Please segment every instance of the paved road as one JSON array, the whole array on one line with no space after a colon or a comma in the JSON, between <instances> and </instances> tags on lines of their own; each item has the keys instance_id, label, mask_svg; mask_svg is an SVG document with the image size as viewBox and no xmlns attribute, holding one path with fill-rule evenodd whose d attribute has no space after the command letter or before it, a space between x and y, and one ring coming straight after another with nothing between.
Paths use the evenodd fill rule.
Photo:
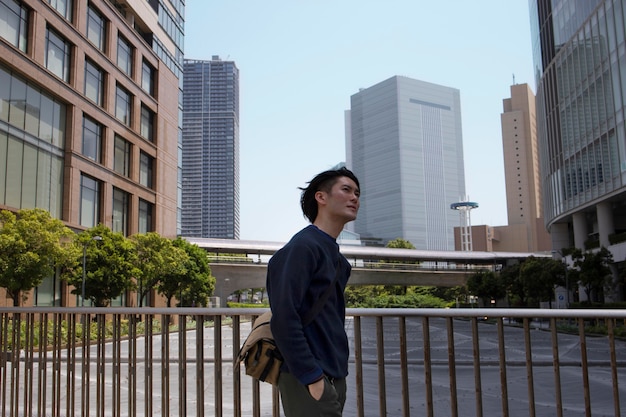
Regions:
<instances>
[{"instance_id":1,"label":"paved road","mask_svg":"<svg viewBox=\"0 0 626 417\"><path fill-rule=\"evenodd\" d=\"M136 395L138 415L142 415L147 400L153 405L154 415L163 415L162 407L166 405L162 398L161 373L169 375L169 403L170 415L195 415L196 388L195 381L196 363L190 361L185 368L183 385L177 362L172 362L168 370L163 370L158 360L152 369L146 369L145 362L137 362L137 382ZM580 365L580 342L578 336L560 334L559 347L564 415L568 417L585 417L582 371ZM528 397L523 330L516 327L505 327L508 389L508 410L511 417L528 417ZM503 416L498 361L497 326L482 321L479 325L483 412L484 416ZM473 353L471 330L468 321L454 320L454 344L456 363L456 385L458 400L458 415L465 417L476 417L476 401L472 363ZM555 416L555 394L550 333L538 329L531 332L534 367L533 372L537 416ZM591 389L591 406L594 417L614 416L610 367L606 365L609 355L606 337L587 338L587 355L591 365L588 370ZM434 416L451 416L451 410L446 321L442 319L431 319L430 332ZM409 397L412 416L426 416L426 388L424 383L422 319L407 319ZM399 365L399 342L397 319L385 319L384 334L385 381L386 389L384 397L388 416L402 416L401 371ZM365 416L379 416L380 404L379 397L375 318L362 318L362 332ZM232 363L229 358L234 348L230 326L223 326L221 343L225 362L222 371L222 392L224 416L233 416ZM214 369L212 362L204 362L205 381L203 386L206 415L213 416L216 386L213 382ZM626 408L626 342L619 341L617 348L618 360L622 365L618 370L622 409ZM356 417L355 367L351 362L345 417ZM252 416L251 379L242 374L242 416ZM115 390L112 382L110 364L100 367L107 376L103 392L107 399L104 416L111 415L112 394ZM120 397L122 416L128 411L129 389L128 369L124 364L120 371L122 387ZM261 407L263 416L271 417L271 385L261 383ZM95 362L96 349L90 352L94 360L89 376L91 396L97 392L97 368ZM205 328L204 343L205 356L211 355L214 348L213 328ZM195 358L195 332L191 330L187 336L186 354L189 361ZM169 340L170 357L178 357L178 333L173 333ZM153 355L160 358L162 342L158 335L153 342ZM143 338L138 338L136 355L141 358L146 354ZM147 393L144 374L154 374L154 384ZM128 341L119 346L121 358L128 358ZM249 322L241 326L242 340L249 331ZM187 410L181 413L179 403L186 396ZM352 321L348 320L347 332L353 336ZM80 402L81 383L77 382L78 407ZM66 370L61 370L60 382L66 381ZM52 383L52 367L51 363L47 383ZM81 353L79 348L75 354L80 362ZM178 386L185 386L185 390L181 393ZM62 390L62 402L66 399Z\"/></svg>"},{"instance_id":2,"label":"paved road","mask_svg":"<svg viewBox=\"0 0 626 417\"><path fill-rule=\"evenodd\" d=\"M538 328L531 331L533 366L534 393L537 416L556 416L555 383L550 332ZM508 412L511 417L529 417L527 374L525 363L524 337L522 328L505 326L506 359L511 364L506 367L508 398ZM562 399L564 406L564 415L568 417L585 416L582 370L580 366L580 341L577 335L559 334L558 342L561 370ZM503 405L501 399L500 370L498 364L497 326L484 322L479 323L483 416L503 416ZM470 322L462 320L454 320L454 331L456 367L456 386L458 398L458 412L459 416L476 417L476 400L473 365L473 349ZM445 319L431 319L430 334L431 346L434 416L451 416L450 386L447 331ZM605 365L609 358L607 337L587 338L587 353L589 362L595 365L588 368L593 416L614 416L611 377L611 369ZM424 354L421 319L407 320L408 346L409 373L410 406L411 415L426 416L426 389L424 383L424 368L421 363L424 358ZM363 366L366 416L379 416L378 368L376 364L376 332L374 319L362 319L363 361L372 363ZM385 365L387 416L402 416L401 382L399 365ZM398 363L399 359L397 320L385 321L385 361ZM626 367L618 368L622 409L626 409ZM352 384L344 416L349 417L356 416L354 383ZM626 342L617 342L618 362L626 363Z\"/></svg>"}]
</instances>

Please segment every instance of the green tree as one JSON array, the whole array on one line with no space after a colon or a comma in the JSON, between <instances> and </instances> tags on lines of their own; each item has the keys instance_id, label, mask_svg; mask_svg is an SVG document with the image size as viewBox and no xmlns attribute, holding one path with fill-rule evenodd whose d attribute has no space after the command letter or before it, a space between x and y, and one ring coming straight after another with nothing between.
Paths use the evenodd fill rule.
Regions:
<instances>
[{"instance_id":1,"label":"green tree","mask_svg":"<svg viewBox=\"0 0 626 417\"><path fill-rule=\"evenodd\" d=\"M347 285L344 295L346 301L346 305L354 308L361 307L365 307L372 300L386 293L383 285Z\"/></svg>"},{"instance_id":2,"label":"green tree","mask_svg":"<svg viewBox=\"0 0 626 417\"><path fill-rule=\"evenodd\" d=\"M46 277L52 277L58 268L62 273L71 270L75 263L76 250L70 245L75 234L59 220L52 218L48 212L42 209L24 209L17 212L17 216L11 212L6 210L0 211L0 287L5 288L8 296L12 298L14 306L19 306L26 298L25 293L40 285Z\"/></svg>"},{"instance_id":3,"label":"green tree","mask_svg":"<svg viewBox=\"0 0 626 417\"><path fill-rule=\"evenodd\" d=\"M565 284L563 264L559 261L549 258L541 258L530 256L524 260L520 268L520 276L524 291L529 298L533 298L538 303L541 301L552 301L555 295L554 287Z\"/></svg>"},{"instance_id":4,"label":"green tree","mask_svg":"<svg viewBox=\"0 0 626 417\"><path fill-rule=\"evenodd\" d=\"M178 268L169 273L164 274L161 278L156 287L158 292L167 298L167 306L171 306L171 302L174 297L179 297L179 306L207 306L209 297L213 294L215 287L215 279L211 274L210 268L206 251L196 245L188 242L180 237L172 241L172 248L181 252L186 256L179 258L183 260L181 264L182 268Z\"/></svg>"},{"instance_id":5,"label":"green tree","mask_svg":"<svg viewBox=\"0 0 626 417\"><path fill-rule=\"evenodd\" d=\"M387 249L388 248L411 249L415 249L415 247L410 241L400 238L395 238L397 239L391 240L386 244Z\"/></svg>"},{"instance_id":6,"label":"green tree","mask_svg":"<svg viewBox=\"0 0 626 417\"><path fill-rule=\"evenodd\" d=\"M397 238L390 241L386 244L386 248L403 249L415 249L415 246L409 241L401 238ZM387 293L391 295L407 295L407 287L398 285L386 285L384 288ZM409 262L398 260L392 260L390 261L384 261L380 263L384 263L396 264L400 263L419 263L414 261L409 261Z\"/></svg>"},{"instance_id":7,"label":"green tree","mask_svg":"<svg viewBox=\"0 0 626 417\"><path fill-rule=\"evenodd\" d=\"M77 244L82 253L82 249L86 248L85 298L91 301L94 306L101 307L109 305L110 301L122 295L127 290L135 289L134 280L140 273L135 246L132 242L120 233L115 233L102 224L78 234ZM74 273L66 278L67 282L76 288L71 292L78 295L82 293L82 269L78 269L78 273ZM103 239L97 242L93 240L98 235Z\"/></svg>"},{"instance_id":8,"label":"green tree","mask_svg":"<svg viewBox=\"0 0 626 417\"><path fill-rule=\"evenodd\" d=\"M188 260L188 254L182 249L174 246L171 239L163 238L156 232L132 235L131 240L135 245L137 255L138 263L141 267L141 272L136 277L136 285L139 298L138 303L140 307L144 305L144 302L150 292L158 288L161 281L164 277L184 277ZM165 291L169 294L169 287L165 286ZM168 299L168 306L171 299Z\"/></svg>"},{"instance_id":9,"label":"green tree","mask_svg":"<svg viewBox=\"0 0 626 417\"><path fill-rule=\"evenodd\" d=\"M583 287L589 303L592 301L592 295L596 295L596 300L600 300L603 290L608 278L612 272L609 266L613 261L612 253L606 247L602 247L596 251L587 251L583 252L579 249L573 250L572 255L574 262L574 267L578 268L578 273L573 275L578 277L579 282Z\"/></svg>"},{"instance_id":10,"label":"green tree","mask_svg":"<svg viewBox=\"0 0 626 417\"><path fill-rule=\"evenodd\" d=\"M491 300L496 300L502 298L506 295L506 287L504 281L494 272L490 270L482 270L484 271L479 271L469 277L467 281L467 288L470 293L475 295L483 300L483 305L487 305L490 304Z\"/></svg>"},{"instance_id":11,"label":"green tree","mask_svg":"<svg viewBox=\"0 0 626 417\"><path fill-rule=\"evenodd\" d=\"M509 301L515 306L527 306L527 294L520 275L521 266L520 262L515 264L509 265L502 269L499 274L505 285L506 290L509 297Z\"/></svg>"}]
</instances>

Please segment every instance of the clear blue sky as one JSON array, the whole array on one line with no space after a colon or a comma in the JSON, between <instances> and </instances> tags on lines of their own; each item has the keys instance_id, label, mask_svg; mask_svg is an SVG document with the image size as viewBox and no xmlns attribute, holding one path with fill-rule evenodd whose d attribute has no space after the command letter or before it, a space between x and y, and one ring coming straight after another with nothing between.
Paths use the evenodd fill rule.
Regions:
<instances>
[{"instance_id":1,"label":"clear blue sky","mask_svg":"<svg viewBox=\"0 0 626 417\"><path fill-rule=\"evenodd\" d=\"M509 97L514 76L516 83L528 83L535 92L527 0L387 0L324 0L308 1L286 0L187 0L186 5L185 58L210 60L213 55L235 62L240 71L240 177L241 239L284 242L307 223L299 210L299 188L316 174L345 160L345 136L344 111L350 108L350 95L395 75L399 75L460 89L467 195L480 206L471 212L471 225L488 224L494 226L507 224L500 118L503 99Z\"/></svg>"}]
</instances>

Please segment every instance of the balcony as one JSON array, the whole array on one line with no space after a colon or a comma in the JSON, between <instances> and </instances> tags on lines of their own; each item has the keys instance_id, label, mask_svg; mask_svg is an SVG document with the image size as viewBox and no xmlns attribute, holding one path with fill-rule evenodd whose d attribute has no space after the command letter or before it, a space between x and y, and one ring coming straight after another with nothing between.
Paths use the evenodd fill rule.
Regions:
<instances>
[{"instance_id":1,"label":"balcony","mask_svg":"<svg viewBox=\"0 0 626 417\"><path fill-rule=\"evenodd\" d=\"M619 416L626 393L626 341L620 338L626 322L625 310L468 309L347 309L346 329L351 343L350 374L348 378L348 398L343 416L568 416ZM69 416L280 416L279 392L271 386L251 379L243 373L233 373L233 359L250 328L250 319L262 313L264 309L136 308L34 308L0 308L0 415Z\"/></svg>"}]
</instances>

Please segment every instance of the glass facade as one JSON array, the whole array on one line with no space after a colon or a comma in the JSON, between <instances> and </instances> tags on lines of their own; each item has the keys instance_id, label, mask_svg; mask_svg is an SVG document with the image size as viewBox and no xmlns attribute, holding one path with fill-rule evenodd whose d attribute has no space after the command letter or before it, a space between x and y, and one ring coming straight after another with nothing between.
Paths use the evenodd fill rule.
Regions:
<instances>
[{"instance_id":1,"label":"glass facade","mask_svg":"<svg viewBox=\"0 0 626 417\"><path fill-rule=\"evenodd\" d=\"M65 130L66 107L21 78L12 74L8 69L0 66L0 204L17 208L42 208L47 210L54 216L59 217L62 211L63 179L63 153Z\"/></svg>"},{"instance_id":2,"label":"glass facade","mask_svg":"<svg viewBox=\"0 0 626 417\"><path fill-rule=\"evenodd\" d=\"M450 209L450 205L465 195L465 187L460 102L460 93L457 89L397 76L360 91L351 97L350 128L347 165L360 180L362 189L360 214L354 224L354 231L364 239L387 241L400 238L410 241L419 250L454 250L454 228L460 225L459 213Z\"/></svg>"},{"instance_id":3,"label":"glass facade","mask_svg":"<svg viewBox=\"0 0 626 417\"><path fill-rule=\"evenodd\" d=\"M537 90L537 117L540 146L542 179L544 192L544 214L548 229L568 230L567 238L553 233L553 242L557 239L561 241L555 249L572 246L582 247L584 242L600 238L607 247L609 243L609 235L626 231L626 215L622 215L626 194L626 143L624 119L626 90L625 5L621 0L545 1L530 1L532 39ZM597 205L603 203L609 204L602 211L598 214Z\"/></svg>"}]
</instances>

